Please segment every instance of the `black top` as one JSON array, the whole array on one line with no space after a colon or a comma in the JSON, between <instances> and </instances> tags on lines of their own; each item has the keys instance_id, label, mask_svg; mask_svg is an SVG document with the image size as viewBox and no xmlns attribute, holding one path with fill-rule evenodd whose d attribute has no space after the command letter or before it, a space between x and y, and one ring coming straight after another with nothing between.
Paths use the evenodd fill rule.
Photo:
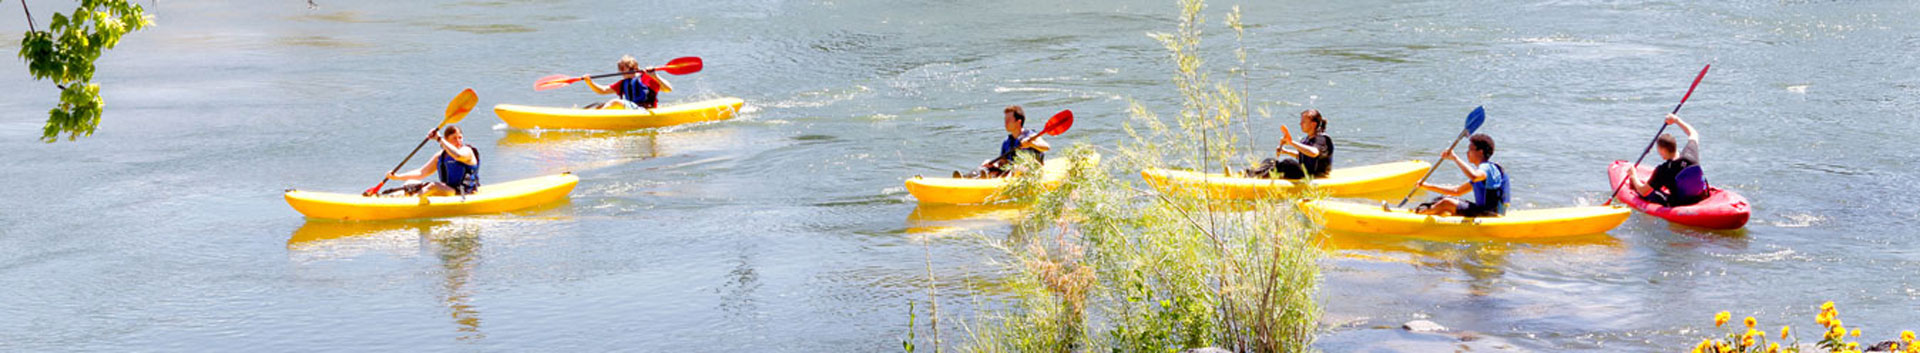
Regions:
<instances>
[{"instance_id":1,"label":"black top","mask_svg":"<svg viewBox=\"0 0 1920 353\"><path fill-rule=\"evenodd\" d=\"M1303 138L1298 143L1312 147L1319 152L1318 157L1310 157L1303 153L1298 154L1297 158L1307 173L1317 178L1325 178L1331 169L1332 157L1334 150L1333 142L1331 138L1323 133Z\"/></svg>"},{"instance_id":2,"label":"black top","mask_svg":"<svg viewBox=\"0 0 1920 353\"><path fill-rule=\"evenodd\" d=\"M1699 145L1697 141L1689 139L1685 145L1678 153L1675 159L1667 161L1657 166L1646 184L1651 188L1657 190L1664 188L1671 192L1676 190L1676 178L1682 170L1699 164ZM1681 196L1693 196L1691 195L1677 195Z\"/></svg>"}]
</instances>

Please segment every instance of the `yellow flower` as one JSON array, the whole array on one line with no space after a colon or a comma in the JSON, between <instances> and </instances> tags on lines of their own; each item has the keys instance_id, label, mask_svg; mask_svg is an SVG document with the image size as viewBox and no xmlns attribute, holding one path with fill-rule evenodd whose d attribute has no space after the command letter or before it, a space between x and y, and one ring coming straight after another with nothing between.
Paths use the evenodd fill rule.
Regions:
<instances>
[{"instance_id":1,"label":"yellow flower","mask_svg":"<svg viewBox=\"0 0 1920 353\"><path fill-rule=\"evenodd\" d=\"M1845 329L1840 327L1832 327L1825 335L1826 338L1839 338L1845 334Z\"/></svg>"},{"instance_id":2,"label":"yellow flower","mask_svg":"<svg viewBox=\"0 0 1920 353\"><path fill-rule=\"evenodd\" d=\"M1852 330L1851 335L1853 337L1858 337L1862 334L1861 333L1860 329L1856 329L1858 328Z\"/></svg>"},{"instance_id":3,"label":"yellow flower","mask_svg":"<svg viewBox=\"0 0 1920 353\"><path fill-rule=\"evenodd\" d=\"M1858 342L1849 342L1846 344L1846 348L1851 351L1858 351L1859 346Z\"/></svg>"},{"instance_id":4,"label":"yellow flower","mask_svg":"<svg viewBox=\"0 0 1920 353\"><path fill-rule=\"evenodd\" d=\"M1915 334L1912 330L1907 330L1901 332L1900 337L1903 342L1911 344L1912 342L1916 340Z\"/></svg>"},{"instance_id":5,"label":"yellow flower","mask_svg":"<svg viewBox=\"0 0 1920 353\"><path fill-rule=\"evenodd\" d=\"M1780 334L1780 338L1783 339L1787 339L1790 333L1790 326L1783 326L1781 329Z\"/></svg>"},{"instance_id":6,"label":"yellow flower","mask_svg":"<svg viewBox=\"0 0 1920 353\"><path fill-rule=\"evenodd\" d=\"M1714 321L1716 327L1720 327L1724 325L1731 317L1730 312L1726 311L1722 311L1716 315Z\"/></svg>"},{"instance_id":7,"label":"yellow flower","mask_svg":"<svg viewBox=\"0 0 1920 353\"><path fill-rule=\"evenodd\" d=\"M1779 347L1778 343L1769 343L1769 345L1766 351L1766 353L1778 353L1779 351Z\"/></svg>"},{"instance_id":8,"label":"yellow flower","mask_svg":"<svg viewBox=\"0 0 1920 353\"><path fill-rule=\"evenodd\" d=\"M1750 347L1754 346L1755 336L1756 335L1748 334L1742 336L1740 340L1740 347Z\"/></svg>"},{"instance_id":9,"label":"yellow flower","mask_svg":"<svg viewBox=\"0 0 1920 353\"><path fill-rule=\"evenodd\" d=\"M1745 325L1749 328L1754 328L1757 324L1757 320L1751 316L1747 316L1744 320Z\"/></svg>"},{"instance_id":10,"label":"yellow flower","mask_svg":"<svg viewBox=\"0 0 1920 353\"><path fill-rule=\"evenodd\" d=\"M1696 345L1692 351L1694 353L1705 353L1706 349L1711 343L1709 339L1703 339L1700 343Z\"/></svg>"},{"instance_id":11,"label":"yellow flower","mask_svg":"<svg viewBox=\"0 0 1920 353\"><path fill-rule=\"evenodd\" d=\"M1834 310L1835 308L1834 302L1830 301L1826 301L1828 302L1823 303L1820 307L1822 311Z\"/></svg>"}]
</instances>

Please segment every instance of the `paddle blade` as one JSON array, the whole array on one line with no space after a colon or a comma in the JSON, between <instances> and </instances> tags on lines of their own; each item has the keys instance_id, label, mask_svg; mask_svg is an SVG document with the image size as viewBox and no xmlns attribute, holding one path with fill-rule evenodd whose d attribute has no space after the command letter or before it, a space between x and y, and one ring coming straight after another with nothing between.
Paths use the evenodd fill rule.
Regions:
<instances>
[{"instance_id":1,"label":"paddle blade","mask_svg":"<svg viewBox=\"0 0 1920 353\"><path fill-rule=\"evenodd\" d=\"M1485 121L1485 117L1484 106L1476 107L1466 118L1464 130L1466 134L1470 134L1478 130Z\"/></svg>"},{"instance_id":2,"label":"paddle blade","mask_svg":"<svg viewBox=\"0 0 1920 353\"><path fill-rule=\"evenodd\" d=\"M665 65L656 68L656 70L675 75L685 75L701 71L703 68L703 61L698 57L680 57L672 60Z\"/></svg>"},{"instance_id":3,"label":"paddle blade","mask_svg":"<svg viewBox=\"0 0 1920 353\"><path fill-rule=\"evenodd\" d=\"M1073 122L1073 113L1069 110L1063 110L1050 118L1041 132L1046 135L1058 135L1069 130Z\"/></svg>"},{"instance_id":4,"label":"paddle blade","mask_svg":"<svg viewBox=\"0 0 1920 353\"><path fill-rule=\"evenodd\" d=\"M464 90L451 101L447 107L445 119L440 125L443 126L457 123L470 113L477 103L478 99L477 94L470 88Z\"/></svg>"},{"instance_id":5,"label":"paddle blade","mask_svg":"<svg viewBox=\"0 0 1920 353\"><path fill-rule=\"evenodd\" d=\"M580 80L578 76L571 76L555 74L538 79L534 85L535 91L543 91L565 87Z\"/></svg>"}]
</instances>

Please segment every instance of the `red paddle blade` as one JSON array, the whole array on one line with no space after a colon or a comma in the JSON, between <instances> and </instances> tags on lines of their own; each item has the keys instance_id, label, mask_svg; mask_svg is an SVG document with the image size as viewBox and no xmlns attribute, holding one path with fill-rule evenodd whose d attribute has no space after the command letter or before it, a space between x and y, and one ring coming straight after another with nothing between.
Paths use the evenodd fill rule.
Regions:
<instances>
[{"instance_id":1,"label":"red paddle blade","mask_svg":"<svg viewBox=\"0 0 1920 353\"><path fill-rule=\"evenodd\" d=\"M1041 132L1047 135L1058 135L1069 130L1073 122L1073 113L1069 110L1063 110L1050 118Z\"/></svg>"},{"instance_id":2,"label":"red paddle blade","mask_svg":"<svg viewBox=\"0 0 1920 353\"><path fill-rule=\"evenodd\" d=\"M703 68L703 61L698 57L680 57L672 60L665 65L656 68L656 70L675 75L685 75L701 71Z\"/></svg>"},{"instance_id":3,"label":"red paddle blade","mask_svg":"<svg viewBox=\"0 0 1920 353\"><path fill-rule=\"evenodd\" d=\"M579 76L571 76L555 74L543 77L537 80L533 87L537 91L542 91L565 87L579 80Z\"/></svg>"}]
</instances>

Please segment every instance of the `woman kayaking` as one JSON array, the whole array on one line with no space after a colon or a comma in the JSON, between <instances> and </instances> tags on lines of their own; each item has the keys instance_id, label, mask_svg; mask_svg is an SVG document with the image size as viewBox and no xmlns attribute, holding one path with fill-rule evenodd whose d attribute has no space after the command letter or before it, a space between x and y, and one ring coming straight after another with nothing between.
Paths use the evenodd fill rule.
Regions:
<instances>
[{"instance_id":1,"label":"woman kayaking","mask_svg":"<svg viewBox=\"0 0 1920 353\"><path fill-rule=\"evenodd\" d=\"M1276 157L1264 159L1257 167L1247 169L1242 173L1246 176L1256 178L1273 178L1293 180L1302 179L1308 176L1319 178L1327 177L1331 168L1332 154L1334 150L1332 139L1325 134L1327 120L1315 109L1309 109L1300 113L1300 129L1310 134L1298 141L1294 141L1289 130L1282 124L1283 139L1280 146L1275 149ZM1290 155L1294 158L1279 159L1283 155ZM1292 152L1286 149L1292 147Z\"/></svg>"},{"instance_id":2,"label":"woman kayaking","mask_svg":"<svg viewBox=\"0 0 1920 353\"><path fill-rule=\"evenodd\" d=\"M1509 197L1510 185L1502 166L1488 161L1494 151L1494 141L1490 136L1483 134L1474 134L1469 139L1468 161L1462 161L1450 149L1442 152L1442 159L1452 161L1470 181L1456 186L1444 186L1422 182L1420 188L1453 197L1440 197L1431 202L1422 204L1415 209L1416 213L1431 215L1473 217L1496 217L1506 214ZM1475 196L1473 200L1465 200L1456 197L1472 191Z\"/></svg>"},{"instance_id":3,"label":"woman kayaking","mask_svg":"<svg viewBox=\"0 0 1920 353\"><path fill-rule=\"evenodd\" d=\"M657 106L659 93L672 91L671 85L650 70L642 70L637 60L631 56L623 56L617 64L618 70L623 73L624 79L607 86L602 86L593 82L591 76L582 76L582 81L598 95L615 94L619 97L607 101L588 105L584 109L651 109Z\"/></svg>"},{"instance_id":4,"label":"woman kayaking","mask_svg":"<svg viewBox=\"0 0 1920 353\"><path fill-rule=\"evenodd\" d=\"M1003 123L1008 135L1000 147L1000 153L999 157L987 160L973 172L963 175L968 178L995 178L1007 176L1012 172L1013 158L1022 153L1031 155L1037 162L1044 163L1044 152L1050 150L1050 145L1040 136L1040 131L1024 128L1025 117L1023 108L1017 105L1006 107L1003 111ZM964 177L956 171L954 178Z\"/></svg>"},{"instance_id":5,"label":"woman kayaking","mask_svg":"<svg viewBox=\"0 0 1920 353\"><path fill-rule=\"evenodd\" d=\"M406 185L383 191L382 194L391 194L401 192L408 196L440 196L467 195L476 191L479 186L479 159L477 149L464 144L464 135L458 127L449 125L437 131L430 131L428 138L438 141L442 150L431 157L426 164L414 170L403 173L388 173L386 179L409 181ZM438 182L418 182L428 176L438 173Z\"/></svg>"},{"instance_id":6,"label":"woman kayaking","mask_svg":"<svg viewBox=\"0 0 1920 353\"><path fill-rule=\"evenodd\" d=\"M1671 134L1661 134L1656 140L1656 147L1665 162L1657 166L1651 176L1645 180L1628 178L1636 193L1648 202L1668 206L1680 206L1696 204L1706 197L1704 174L1693 174L1695 180L1680 180L1683 170L1700 165L1699 153L1700 145L1698 133L1692 126L1673 114L1667 114L1665 122L1669 124L1678 125L1688 137L1686 144L1676 152L1677 141ZM1693 188L1682 188L1683 183L1702 186ZM1683 194L1680 190L1691 190L1693 194Z\"/></svg>"}]
</instances>

